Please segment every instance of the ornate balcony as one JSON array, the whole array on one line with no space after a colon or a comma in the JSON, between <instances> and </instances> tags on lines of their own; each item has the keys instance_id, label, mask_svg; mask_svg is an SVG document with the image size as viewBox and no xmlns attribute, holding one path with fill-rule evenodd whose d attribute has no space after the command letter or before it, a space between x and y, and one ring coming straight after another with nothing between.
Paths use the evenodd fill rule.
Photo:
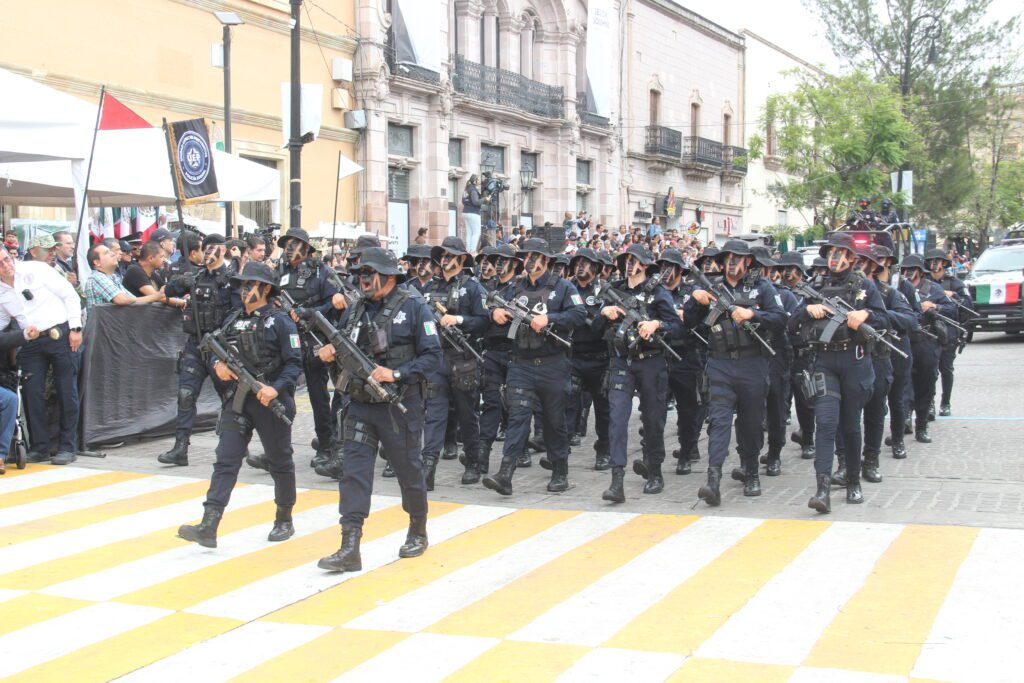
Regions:
<instances>
[{"instance_id":1,"label":"ornate balcony","mask_svg":"<svg viewBox=\"0 0 1024 683\"><path fill-rule=\"evenodd\" d=\"M688 177L699 180L706 180L722 171L724 163L723 158L723 145L719 142L700 137L689 136L684 138L681 158L684 174Z\"/></svg>"},{"instance_id":2,"label":"ornate balcony","mask_svg":"<svg viewBox=\"0 0 1024 683\"><path fill-rule=\"evenodd\" d=\"M577 93L576 110L582 124L602 128L610 128L610 119L589 111L589 107L587 102L586 93Z\"/></svg>"},{"instance_id":3,"label":"ornate balcony","mask_svg":"<svg viewBox=\"0 0 1024 683\"><path fill-rule=\"evenodd\" d=\"M724 155L724 166L722 174L723 180L727 182L740 182L747 173L747 150L744 148L729 146L723 147Z\"/></svg>"},{"instance_id":4,"label":"ornate balcony","mask_svg":"<svg viewBox=\"0 0 1024 683\"><path fill-rule=\"evenodd\" d=\"M439 73L426 69L415 64L407 63L397 63L396 51L392 37L389 34L389 38L384 47L384 54L385 60L392 77L404 78L428 84L436 85L440 85L440 77Z\"/></svg>"},{"instance_id":5,"label":"ornate balcony","mask_svg":"<svg viewBox=\"0 0 1024 683\"><path fill-rule=\"evenodd\" d=\"M564 118L563 89L528 79L519 74L502 69L490 67L468 60L460 55L453 56L454 70L452 74L452 83L455 91L472 99L523 111L538 116L554 119Z\"/></svg>"}]
</instances>

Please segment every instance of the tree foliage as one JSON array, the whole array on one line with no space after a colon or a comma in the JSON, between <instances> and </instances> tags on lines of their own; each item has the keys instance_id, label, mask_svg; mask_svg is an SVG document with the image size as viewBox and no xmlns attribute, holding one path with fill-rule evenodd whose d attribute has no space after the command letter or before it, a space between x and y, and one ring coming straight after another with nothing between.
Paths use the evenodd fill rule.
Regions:
<instances>
[{"instance_id":1,"label":"tree foliage","mask_svg":"<svg viewBox=\"0 0 1024 683\"><path fill-rule=\"evenodd\" d=\"M908 151L919 146L912 127L901 110L901 100L888 85L876 83L867 72L858 71L851 74L838 76L798 73L798 84L791 93L771 96L767 101L762 122L762 129L772 128L775 133L773 155L779 157L784 171L795 178L769 187L769 192L787 207L806 207L814 210L815 222L833 226L847 217L847 211L860 196L875 197L888 184L889 172L902 164ZM755 135L750 141L751 157L763 155L763 140Z\"/></svg>"}]
</instances>

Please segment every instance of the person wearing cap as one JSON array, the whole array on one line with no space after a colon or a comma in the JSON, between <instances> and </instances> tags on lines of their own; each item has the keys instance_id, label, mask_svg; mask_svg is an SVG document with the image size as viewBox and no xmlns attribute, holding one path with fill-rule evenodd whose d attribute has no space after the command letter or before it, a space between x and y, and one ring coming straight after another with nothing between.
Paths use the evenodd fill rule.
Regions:
<instances>
[{"instance_id":1,"label":"person wearing cap","mask_svg":"<svg viewBox=\"0 0 1024 683\"><path fill-rule=\"evenodd\" d=\"M656 278L648 282L648 272L654 269L654 260L649 251L640 244L634 244L617 257L618 268L624 279L611 283L610 288L616 291L624 301L624 305L639 316L640 321L634 326L628 326L624 319L627 314L623 307L605 298L599 323L610 343L611 355L608 371L609 447L612 468L611 485L602 495L603 500L616 503L625 502L624 475L627 458L629 419L632 412L634 392L638 392L644 436L642 441L643 459L633 461L633 471L645 478L644 493L657 494L665 488L661 467L665 459L664 436L668 399L668 370L663 348L652 339L657 332L670 339L683 335L683 327L670 295Z\"/></svg>"},{"instance_id":2,"label":"person wearing cap","mask_svg":"<svg viewBox=\"0 0 1024 683\"><path fill-rule=\"evenodd\" d=\"M567 421L569 430L577 430L583 410L583 394L588 393L591 398L595 420L595 471L607 471L611 466L609 439L609 408L607 395L603 388L603 380L609 364L609 352L604 333L604 323L600 313L604 304L600 294L609 284L599 277L604 264L596 252L588 248L581 248L574 255L569 266L572 277L571 282L576 288L586 308L586 322L573 332L571 367L572 394L569 401ZM571 443L577 447L581 443Z\"/></svg>"},{"instance_id":3,"label":"person wearing cap","mask_svg":"<svg viewBox=\"0 0 1024 683\"><path fill-rule=\"evenodd\" d=\"M719 254L719 248L712 246L708 246L702 252L693 262L695 268L701 272L713 282L721 278L722 271L720 262L717 258Z\"/></svg>"},{"instance_id":4,"label":"person wearing cap","mask_svg":"<svg viewBox=\"0 0 1024 683\"><path fill-rule=\"evenodd\" d=\"M864 435L863 458L861 477L867 482L878 483L882 481L880 470L880 455L884 432L888 400L894 384L896 359L908 363L905 359L892 355L890 347L877 343L872 351L875 382L871 397L864 409ZM919 327L917 315L911 305L899 289L888 284L889 276L886 261L893 253L887 248L874 243L857 249L858 266L865 277L871 278L880 292L887 314L892 343L909 355L911 351L910 333ZM897 412L891 415L892 423L903 426L904 412L901 405ZM845 485L845 471L837 471L833 478L833 484ZM897 395L902 396L906 385L901 383ZM905 383L909 367L903 373L902 382Z\"/></svg>"},{"instance_id":5,"label":"person wearing cap","mask_svg":"<svg viewBox=\"0 0 1024 683\"><path fill-rule=\"evenodd\" d=\"M502 397L502 389L506 384L512 341L507 338L507 327L498 325L491 319L482 336L483 354L482 405L479 418L480 428L480 451L478 459L478 469L481 474L488 474L492 448L502 430L502 425L507 423L507 412ZM501 292L507 289L523 268L522 260L512 246L504 245L496 248L485 256L485 260L492 266L496 274L492 279L493 291Z\"/></svg>"},{"instance_id":6,"label":"person wearing cap","mask_svg":"<svg viewBox=\"0 0 1024 683\"><path fill-rule=\"evenodd\" d=\"M297 323L310 316L315 309L325 314L333 308L338 309L345 306L344 296L334 297L339 293L337 288L331 281L328 267L313 258L315 250L306 231L301 228L293 227L278 239L277 246L283 250L277 269L281 290L291 296L297 308L292 314L292 320ZM309 334L300 334L303 346L303 367L309 400L312 407L317 448L310 464L311 468L322 467L330 461L332 444L336 446L338 435L334 434L331 400L327 389L329 372L326 365L316 357L315 348L320 344Z\"/></svg>"},{"instance_id":7,"label":"person wearing cap","mask_svg":"<svg viewBox=\"0 0 1024 683\"><path fill-rule=\"evenodd\" d=\"M523 275L498 290L504 300L521 302L534 316L530 325L521 325L511 346L505 391L505 401L509 415L499 472L483 478L484 486L502 495L513 495L512 479L520 457L526 448L535 407L540 406L547 457L553 471L546 489L550 492L562 492L568 489L568 436L566 428L566 406L570 392L570 364L564 349L543 332L550 324L556 333L563 337L585 323L586 312L582 299L573 285L549 272L549 264L554 258L545 239L531 238L526 240L517 255L523 260ZM491 321L504 328L512 321L513 315L507 308L495 307L491 313Z\"/></svg>"},{"instance_id":8,"label":"person wearing cap","mask_svg":"<svg viewBox=\"0 0 1024 683\"><path fill-rule=\"evenodd\" d=\"M429 284L435 275L436 265L431 257L431 246L424 244L411 245L403 259L408 265L408 279L401 285L408 288L413 288L421 294L425 292Z\"/></svg>"},{"instance_id":9,"label":"person wearing cap","mask_svg":"<svg viewBox=\"0 0 1024 683\"><path fill-rule=\"evenodd\" d=\"M428 376L428 390L424 428L423 457L428 492L433 490L435 472L445 441L445 435L449 420L449 403L454 404L455 417L461 431L465 456L462 484L479 483L481 474L479 470L480 430L478 413L480 368L476 359L447 344L443 344L444 362ZM460 237L449 236L431 250L431 259L440 265L441 275L430 281L423 293L440 327L456 327L472 339L484 332L488 325L486 294L477 280L464 270L472 258Z\"/></svg>"},{"instance_id":10,"label":"person wearing cap","mask_svg":"<svg viewBox=\"0 0 1024 683\"><path fill-rule=\"evenodd\" d=\"M793 355L790 367L790 386L787 395L792 398L797 418L798 429L791 433L790 438L801 447L801 459L811 460L815 457L814 436L814 422L813 405L801 390L800 379L804 371L811 372L811 348L795 335L788 335L793 349ZM782 255L778 261L781 276L777 289L783 298L787 290L799 306L799 301L792 292L792 288L804 282L808 275L808 269L804 262L803 257L799 252L791 251ZM791 316L794 309L785 305L784 298L784 307ZM785 413L789 415L789 401L787 399Z\"/></svg>"},{"instance_id":11,"label":"person wearing cap","mask_svg":"<svg viewBox=\"0 0 1024 683\"><path fill-rule=\"evenodd\" d=\"M174 447L157 457L161 464L187 466L190 440L197 412L196 404L206 378L211 375L211 369L204 354L199 349L199 343L205 335L220 328L232 310L241 306L237 291L230 281L230 273L225 262L226 247L224 236L212 233L203 239L200 255L202 265L194 269L187 267L197 256L193 237L183 236L181 241L189 256L175 264L172 275L163 291L169 299L182 304L183 329L188 337L178 357L178 396ZM212 375L213 385L219 396L224 397L228 386L216 376Z\"/></svg>"},{"instance_id":12,"label":"person wearing cap","mask_svg":"<svg viewBox=\"0 0 1024 683\"><path fill-rule=\"evenodd\" d=\"M946 252L941 249L936 248L925 252L925 264L929 272L927 277L939 284L942 288L946 297L972 311L974 303L963 281L956 277L951 268L952 261ZM959 335L963 334L951 329L947 343L943 345L939 366L941 382L941 392L939 416L951 416L951 398L954 382L954 363L958 350L964 342ZM965 312L958 305L954 319L961 323L973 316ZM930 418L934 420L934 407L931 408Z\"/></svg>"},{"instance_id":13,"label":"person wearing cap","mask_svg":"<svg viewBox=\"0 0 1024 683\"><path fill-rule=\"evenodd\" d=\"M818 256L813 258L810 274L812 278L828 276L828 263L826 259L820 256Z\"/></svg>"},{"instance_id":14,"label":"person wearing cap","mask_svg":"<svg viewBox=\"0 0 1024 683\"><path fill-rule=\"evenodd\" d=\"M496 277L496 272L493 261L487 258L495 253L497 247L489 245L482 248L475 258L475 263L478 281L484 291L488 293L493 291L497 282Z\"/></svg>"},{"instance_id":15,"label":"person wearing cap","mask_svg":"<svg viewBox=\"0 0 1024 683\"><path fill-rule=\"evenodd\" d=\"M720 287L735 297L735 304L728 316L721 315L711 327L706 371L708 387L708 413L710 420L707 445L709 460L706 485L699 488L698 497L713 507L721 504L720 484L723 464L728 456L732 426L735 417L738 450L745 475L744 496L759 496L761 491L758 470L758 457L763 444L762 424L765 417L769 364L764 347L746 328L745 323L755 325L762 336L774 333L786 323L786 314L774 285L751 272L754 260L749 244L741 240L728 240L715 256L722 272ZM684 306L685 325L692 327L707 320L714 294L697 286Z\"/></svg>"},{"instance_id":16,"label":"person wearing cap","mask_svg":"<svg viewBox=\"0 0 1024 683\"><path fill-rule=\"evenodd\" d=\"M673 457L677 460L676 475L684 475L692 473L691 460L695 460L701 423L699 417L701 413L698 399L700 382L706 363L706 347L700 338L707 339L708 330L701 324L698 329L687 329L684 334L670 340L671 346L682 359L668 358L668 382L669 390L675 401L677 437L679 447L673 451ZM685 278L690 269L686 266L683 254L677 249L670 248L665 250L656 262L659 267L662 284L672 297L674 307L682 322L684 318L683 310L695 286Z\"/></svg>"},{"instance_id":17,"label":"person wearing cap","mask_svg":"<svg viewBox=\"0 0 1024 683\"><path fill-rule=\"evenodd\" d=\"M847 306L846 323L833 331L827 306L805 298L791 317L790 329L809 345L814 355L812 372L813 386L807 387L814 404L816 456L814 461L817 489L807 506L825 515L831 511L830 490L838 437L841 441L846 461L846 502L853 504L863 503L863 495L860 483L862 446L861 422L863 409L870 397L875 381L871 347L857 331L865 323L881 334L889 328L889 318L880 294L874 282L855 271L856 253L853 236L847 232L834 232L820 249L820 255L828 261L829 275L815 279L812 286L826 297L842 299ZM832 337L823 339L830 332Z\"/></svg>"},{"instance_id":18,"label":"person wearing cap","mask_svg":"<svg viewBox=\"0 0 1024 683\"><path fill-rule=\"evenodd\" d=\"M943 287L925 274L927 266L924 259L920 255L912 254L905 257L900 266L901 279L906 279L915 289L921 303L921 329L910 332L913 361L911 380L913 388L913 411L916 415L914 430L915 440L922 443L932 443L928 428L928 418L934 401L935 385L938 377L942 348L954 334L943 322L936 318L936 313L953 319L957 314L956 304L944 293Z\"/></svg>"},{"instance_id":19,"label":"person wearing cap","mask_svg":"<svg viewBox=\"0 0 1024 683\"><path fill-rule=\"evenodd\" d=\"M258 435L265 451L264 458L274 483L275 519L268 537L269 542L285 541L294 534L292 512L296 499L296 482L291 439L291 426L275 415L271 407L272 402L280 402L288 418L293 419L295 415L294 391L302 369L300 345L297 328L284 312L271 305L270 298L277 290L278 276L268 265L250 262L241 274L232 275L229 283L238 290L241 307L228 315L219 331L228 341L225 345L237 349L238 361L262 383L259 390L246 395L240 410L236 410L233 400L224 403L218 422L216 456L201 523L194 525L182 525L178 531L178 537L211 548L217 547L217 530L236 483L239 471L254 432ZM213 358L212 371L224 386L230 387L238 378L221 359ZM223 249L223 236L217 235L221 241L215 245ZM244 391L240 386L234 386L234 392Z\"/></svg>"},{"instance_id":20,"label":"person wearing cap","mask_svg":"<svg viewBox=\"0 0 1024 683\"><path fill-rule=\"evenodd\" d=\"M375 458L378 448L397 474L403 508L411 518L406 541L398 551L401 558L421 556L428 546L426 524L428 505L421 445L425 408L422 388L443 362L435 319L421 296L413 289L398 286L405 278L394 255L380 247L371 247L362 252L357 273L363 297L340 313L338 328L377 364L371 375L378 382L399 392L404 412L368 391L363 381L353 378L346 387L350 400L343 427L345 462L339 485L342 541L338 552L319 560L318 567L331 571L359 571L361 567L360 544L363 524L370 512ZM336 362L335 348L329 344L320 349L319 358L326 363Z\"/></svg>"},{"instance_id":21,"label":"person wearing cap","mask_svg":"<svg viewBox=\"0 0 1024 683\"><path fill-rule=\"evenodd\" d=\"M55 249L57 245L53 236L47 233L41 233L33 237L29 244L25 260L39 261L51 266L55 266Z\"/></svg>"},{"instance_id":22,"label":"person wearing cap","mask_svg":"<svg viewBox=\"0 0 1024 683\"><path fill-rule=\"evenodd\" d=\"M137 296L126 289L121 280L114 276L118 263L115 254L102 243L92 247L87 254L87 259L92 271L83 288L86 299L87 310L98 304L130 305L165 301L164 291L158 291L142 296Z\"/></svg>"},{"instance_id":23,"label":"person wearing cap","mask_svg":"<svg viewBox=\"0 0 1024 683\"><path fill-rule=\"evenodd\" d=\"M902 334L897 346L907 354L907 359L897 355L892 356L893 377L888 396L890 435L884 442L891 447L893 459L903 459L908 456L904 441L905 433L913 434L912 411L911 405L913 398L912 372L913 366L913 345L911 340L914 336L925 337L920 334L922 314L920 294L910 281L900 276L897 270L897 259L893 253L883 248L878 255L877 261L881 267L875 276L878 281L888 284L901 293L913 312L915 317L907 334Z\"/></svg>"},{"instance_id":24,"label":"person wearing cap","mask_svg":"<svg viewBox=\"0 0 1024 683\"><path fill-rule=\"evenodd\" d=\"M162 228L158 228L151 233L148 241L154 242L160 245L164 250L167 256L168 261L172 263L177 262L180 254L188 255L188 248L181 248L180 253L176 250L175 241L171 233L166 229ZM195 234L188 230L183 230L179 237L179 241L183 239L186 235L191 235Z\"/></svg>"}]
</instances>

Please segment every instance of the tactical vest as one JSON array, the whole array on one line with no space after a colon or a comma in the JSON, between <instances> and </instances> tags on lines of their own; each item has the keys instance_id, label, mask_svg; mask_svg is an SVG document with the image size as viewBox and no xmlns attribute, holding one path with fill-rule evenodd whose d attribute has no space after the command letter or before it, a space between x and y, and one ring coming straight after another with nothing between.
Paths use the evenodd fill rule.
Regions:
<instances>
[{"instance_id":1,"label":"tactical vest","mask_svg":"<svg viewBox=\"0 0 1024 683\"><path fill-rule=\"evenodd\" d=\"M405 304L414 294L406 288L397 288L384 299L380 309L371 321L366 319L366 299L360 299L351 310L346 325L341 331L355 341L356 345L379 365L393 370L416 358L415 343L392 345L392 323ZM363 402L381 402L378 397L366 389L364 380L352 377L344 389L353 399Z\"/></svg>"},{"instance_id":2,"label":"tactical vest","mask_svg":"<svg viewBox=\"0 0 1024 683\"><path fill-rule=\"evenodd\" d=\"M442 277L436 280L424 295L433 311L436 302L441 304L450 315L458 315L461 298L465 295L460 291L465 288L470 276L464 272L456 276L450 281L445 281Z\"/></svg>"},{"instance_id":3,"label":"tactical vest","mask_svg":"<svg viewBox=\"0 0 1024 683\"><path fill-rule=\"evenodd\" d=\"M531 281L526 277L521 278L516 284L514 290L514 298L533 314L548 314L547 304L559 281L558 277L546 272L540 287L535 290L527 290L526 286ZM535 333L528 325L522 324L519 328L515 341L515 347L521 351L535 351L546 347L548 343L543 335Z\"/></svg>"},{"instance_id":4,"label":"tactical vest","mask_svg":"<svg viewBox=\"0 0 1024 683\"><path fill-rule=\"evenodd\" d=\"M593 332L589 324L583 327L575 329L572 334L573 351L574 355L602 353L607 356L607 345L603 334ZM587 287L576 285L580 295L586 308L588 321L592 321L601 315L601 310L605 304L602 294L608 286L606 282L599 280L595 280Z\"/></svg>"},{"instance_id":5,"label":"tactical vest","mask_svg":"<svg viewBox=\"0 0 1024 683\"><path fill-rule=\"evenodd\" d=\"M614 321L606 330L606 339L613 350L622 356L636 356L640 354L652 353L661 349L660 345L641 339L636 324L628 324L624 318ZM639 292L632 294L625 291L626 281L622 280L616 283L615 289L622 296L624 306L628 311L637 313L642 321L656 318L649 313L648 305L654 300L653 290L646 287L649 281L645 281Z\"/></svg>"},{"instance_id":6,"label":"tactical vest","mask_svg":"<svg viewBox=\"0 0 1024 683\"><path fill-rule=\"evenodd\" d=\"M213 274L204 268L196 274L195 282L190 292L190 299L183 311L183 328L185 332L198 338L221 327L230 310L230 277L227 270L223 269Z\"/></svg>"},{"instance_id":7,"label":"tactical vest","mask_svg":"<svg viewBox=\"0 0 1024 683\"><path fill-rule=\"evenodd\" d=\"M229 345L233 347L245 367L260 381L272 381L276 378L275 374L283 364L278 349L269 345L266 340L266 332L269 324L273 325L274 314L257 310L245 317L240 310L228 319L226 326L226 339Z\"/></svg>"},{"instance_id":8,"label":"tactical vest","mask_svg":"<svg viewBox=\"0 0 1024 683\"><path fill-rule=\"evenodd\" d=\"M864 278L856 273L849 273L847 276L837 281L830 275L822 279L822 286L816 288L824 297L841 299L855 309L864 296L866 282ZM811 319L805 321L801 327L802 339L809 343L820 342L822 336L831 321L827 316L819 320ZM842 343L854 340L856 333L847 325L841 325L836 331L829 343Z\"/></svg>"},{"instance_id":9,"label":"tactical vest","mask_svg":"<svg viewBox=\"0 0 1024 683\"><path fill-rule=\"evenodd\" d=\"M511 347L512 341L507 338L509 326L499 326L491 320L483 334L483 345L486 350L498 352L507 352ZM495 284L492 288L488 290L489 293L503 289L509 285L515 285L515 277L503 285L499 285L499 279L496 277L491 280L486 282L494 282ZM486 283L480 283L486 288Z\"/></svg>"},{"instance_id":10,"label":"tactical vest","mask_svg":"<svg viewBox=\"0 0 1024 683\"><path fill-rule=\"evenodd\" d=\"M930 321L926 322L923 319L921 327L930 332L938 338L938 342L941 346L945 346L950 340L950 329L941 321L933 317ZM926 300L929 290L935 287L943 287L940 284L926 277L922 277L921 281L916 289L922 301ZM917 330L911 334L911 342L922 342L927 340L927 337Z\"/></svg>"},{"instance_id":11,"label":"tactical vest","mask_svg":"<svg viewBox=\"0 0 1024 683\"><path fill-rule=\"evenodd\" d=\"M281 289L290 295L297 305L304 305L313 297L313 290L318 280L319 270L312 261L306 260L300 264L298 268L293 270L286 265L282 265L279 274L283 281L286 276L288 280L282 283Z\"/></svg>"},{"instance_id":12,"label":"tactical vest","mask_svg":"<svg viewBox=\"0 0 1024 683\"><path fill-rule=\"evenodd\" d=\"M713 357L720 358L731 358L735 359L760 355L762 347L752 335L740 326L735 323L729 315L722 313L710 328L709 333L709 350ZM742 280L733 292L735 305L750 308L756 308L757 284L759 278L748 276ZM722 286L729 287L723 278Z\"/></svg>"}]
</instances>

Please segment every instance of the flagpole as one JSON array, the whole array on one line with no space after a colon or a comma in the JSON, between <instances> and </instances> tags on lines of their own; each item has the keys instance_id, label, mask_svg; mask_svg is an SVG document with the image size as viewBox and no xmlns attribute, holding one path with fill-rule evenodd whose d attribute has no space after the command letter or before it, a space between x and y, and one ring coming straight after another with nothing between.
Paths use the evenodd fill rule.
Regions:
<instances>
[{"instance_id":1,"label":"flagpole","mask_svg":"<svg viewBox=\"0 0 1024 683\"><path fill-rule=\"evenodd\" d=\"M340 181L340 177L342 157L342 153L339 149L338 156L338 171L336 175L336 188L334 202L334 209L332 221L331 253L333 255L333 250L336 231L337 210Z\"/></svg>"},{"instance_id":2,"label":"flagpole","mask_svg":"<svg viewBox=\"0 0 1024 683\"><path fill-rule=\"evenodd\" d=\"M175 204L181 229L184 229L184 219L180 195L174 162L173 151L170 136L170 130L168 126L167 119L163 117L162 121L167 149L168 155L168 159L175 198Z\"/></svg>"},{"instance_id":3,"label":"flagpole","mask_svg":"<svg viewBox=\"0 0 1024 683\"><path fill-rule=\"evenodd\" d=\"M77 224L76 247L76 255L78 251L78 241L82 239L82 226L85 208L88 202L88 191L95 148L100 123L102 115L105 92L105 85L101 85L99 103L93 137L90 150L89 163L88 161L84 188L82 194L81 206L79 208ZM76 257L76 272L79 264Z\"/></svg>"}]
</instances>

